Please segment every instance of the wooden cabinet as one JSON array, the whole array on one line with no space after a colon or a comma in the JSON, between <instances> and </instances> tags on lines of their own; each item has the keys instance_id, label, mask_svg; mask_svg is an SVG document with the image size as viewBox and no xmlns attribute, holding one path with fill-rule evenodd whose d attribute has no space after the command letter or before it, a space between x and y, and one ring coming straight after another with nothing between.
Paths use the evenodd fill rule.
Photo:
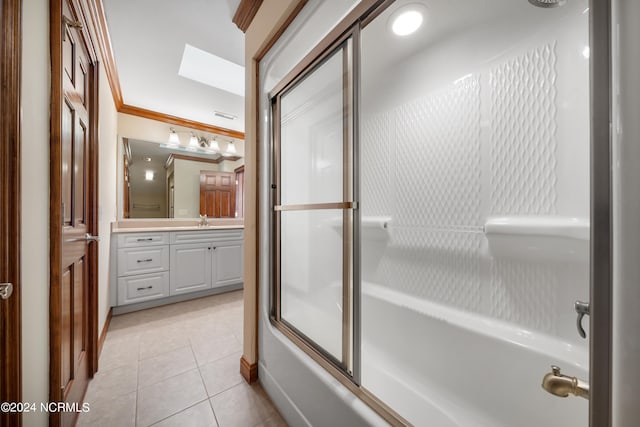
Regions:
<instances>
[{"instance_id":1,"label":"wooden cabinet","mask_svg":"<svg viewBox=\"0 0 640 427\"><path fill-rule=\"evenodd\" d=\"M203 230L135 233L122 233L112 240L117 242L117 302L118 306L155 300L160 304L164 302L175 302L177 298L187 298L191 295L200 296L215 292L218 287L227 290L241 287L243 280L243 229L204 229Z\"/></svg>"}]
</instances>

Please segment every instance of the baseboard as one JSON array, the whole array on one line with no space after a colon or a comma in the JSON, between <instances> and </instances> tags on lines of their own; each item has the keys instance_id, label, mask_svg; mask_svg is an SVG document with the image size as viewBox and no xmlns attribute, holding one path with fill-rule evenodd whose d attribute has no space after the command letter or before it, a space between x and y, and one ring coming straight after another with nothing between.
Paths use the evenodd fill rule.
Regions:
<instances>
[{"instance_id":1,"label":"baseboard","mask_svg":"<svg viewBox=\"0 0 640 427\"><path fill-rule=\"evenodd\" d=\"M137 311L190 300L224 293L243 289L243 283L238 284L228 285L190 293L186 293L158 299L143 302L139 303L135 303L113 307L113 315L119 315Z\"/></svg>"},{"instance_id":2,"label":"baseboard","mask_svg":"<svg viewBox=\"0 0 640 427\"><path fill-rule=\"evenodd\" d=\"M99 338L98 347L98 357L100 356L104 343L113 313L113 308L110 308L108 313L102 330Z\"/></svg>"},{"instance_id":3,"label":"baseboard","mask_svg":"<svg viewBox=\"0 0 640 427\"><path fill-rule=\"evenodd\" d=\"M243 377L247 383L251 384L258 380L258 362L252 364L247 361L243 355L240 360L240 372Z\"/></svg>"}]
</instances>

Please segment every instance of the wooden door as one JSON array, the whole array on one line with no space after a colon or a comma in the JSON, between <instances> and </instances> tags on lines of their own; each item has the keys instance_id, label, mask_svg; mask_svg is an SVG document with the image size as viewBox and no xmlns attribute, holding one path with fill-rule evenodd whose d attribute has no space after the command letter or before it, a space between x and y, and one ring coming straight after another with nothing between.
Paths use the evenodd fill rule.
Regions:
<instances>
[{"instance_id":1,"label":"wooden door","mask_svg":"<svg viewBox=\"0 0 640 427\"><path fill-rule=\"evenodd\" d=\"M54 61L52 85L52 129L60 129L59 138L52 130L51 167L51 293L50 298L51 392L50 400L81 405L89 380L97 368L97 300L97 243L90 244L85 236L97 230L96 212L97 190L97 156L95 126L95 115L97 108L96 68L90 59L88 46L76 14L67 0L61 4L61 55L51 54L60 60L59 74L55 73L56 65ZM76 422L77 412L51 413L51 425L71 426ZM52 7L52 21L57 18ZM62 89L56 94L56 88Z\"/></svg>"},{"instance_id":2,"label":"wooden door","mask_svg":"<svg viewBox=\"0 0 640 427\"><path fill-rule=\"evenodd\" d=\"M236 189L234 173L222 172L200 171L200 214L215 218L235 218Z\"/></svg>"},{"instance_id":3,"label":"wooden door","mask_svg":"<svg viewBox=\"0 0 640 427\"><path fill-rule=\"evenodd\" d=\"M21 402L21 322L20 245L21 224L20 220L21 206L20 188L20 86L21 64L21 0L3 0L0 4L0 54L2 66L0 68L0 85L2 92L0 99L0 283L12 283L12 292L6 289L5 300L0 294L0 403L9 402ZM21 414L17 412L10 412L5 409L0 411L0 426L21 426Z\"/></svg>"}]
</instances>

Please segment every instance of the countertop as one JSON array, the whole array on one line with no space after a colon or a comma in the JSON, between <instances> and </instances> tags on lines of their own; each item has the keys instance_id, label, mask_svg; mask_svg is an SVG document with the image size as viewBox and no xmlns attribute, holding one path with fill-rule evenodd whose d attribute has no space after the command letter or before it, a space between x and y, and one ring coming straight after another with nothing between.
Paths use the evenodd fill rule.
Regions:
<instances>
[{"instance_id":1,"label":"countertop","mask_svg":"<svg viewBox=\"0 0 640 427\"><path fill-rule=\"evenodd\" d=\"M244 229L243 220L229 219L208 219L208 226L198 226L199 220L173 220L161 219L159 220L123 220L111 223L111 233L156 232L185 231L203 231L233 229Z\"/></svg>"}]
</instances>

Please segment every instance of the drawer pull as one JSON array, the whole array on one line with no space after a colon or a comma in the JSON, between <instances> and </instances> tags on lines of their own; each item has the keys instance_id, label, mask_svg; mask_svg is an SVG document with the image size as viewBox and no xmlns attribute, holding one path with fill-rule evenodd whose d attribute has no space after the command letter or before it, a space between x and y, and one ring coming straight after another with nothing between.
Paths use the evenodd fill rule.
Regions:
<instances>
[{"instance_id":1,"label":"drawer pull","mask_svg":"<svg viewBox=\"0 0 640 427\"><path fill-rule=\"evenodd\" d=\"M138 291L148 290L153 288L154 287L150 285L150 286L145 287L141 287L137 288L137 292Z\"/></svg>"},{"instance_id":2,"label":"drawer pull","mask_svg":"<svg viewBox=\"0 0 640 427\"><path fill-rule=\"evenodd\" d=\"M153 241L153 238L138 238L137 241L140 242L149 241Z\"/></svg>"},{"instance_id":3,"label":"drawer pull","mask_svg":"<svg viewBox=\"0 0 640 427\"><path fill-rule=\"evenodd\" d=\"M152 259L143 259L141 260L137 260L137 264L138 263L150 262L154 260Z\"/></svg>"}]
</instances>

